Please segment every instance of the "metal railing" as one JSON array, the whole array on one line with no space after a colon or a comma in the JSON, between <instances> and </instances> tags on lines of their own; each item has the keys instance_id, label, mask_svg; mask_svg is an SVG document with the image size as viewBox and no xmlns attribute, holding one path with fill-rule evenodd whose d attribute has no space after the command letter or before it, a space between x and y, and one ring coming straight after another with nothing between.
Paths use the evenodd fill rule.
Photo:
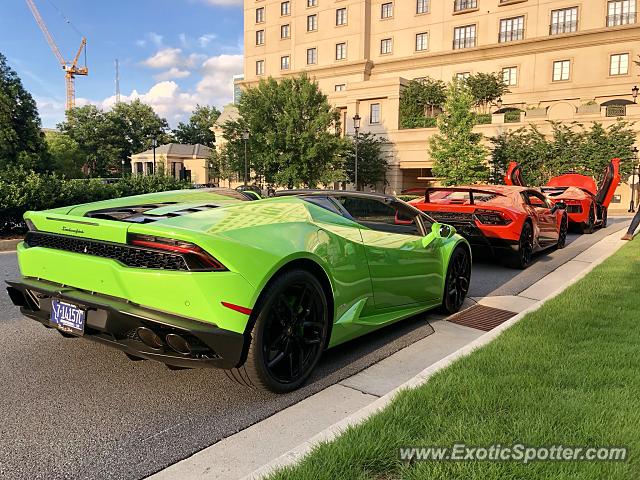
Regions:
<instances>
[{"instance_id":1,"label":"metal railing","mask_svg":"<svg viewBox=\"0 0 640 480\"><path fill-rule=\"evenodd\" d=\"M513 29L515 30L502 31L499 35L499 43L512 42L510 41L524 40L524 29Z\"/></svg>"},{"instance_id":2,"label":"metal railing","mask_svg":"<svg viewBox=\"0 0 640 480\"><path fill-rule=\"evenodd\" d=\"M606 117L621 117L626 116L626 105L610 105L606 106Z\"/></svg>"},{"instance_id":3,"label":"metal railing","mask_svg":"<svg viewBox=\"0 0 640 480\"><path fill-rule=\"evenodd\" d=\"M477 0L454 0L454 12L457 12L477 8Z\"/></svg>"},{"instance_id":4,"label":"metal railing","mask_svg":"<svg viewBox=\"0 0 640 480\"><path fill-rule=\"evenodd\" d=\"M471 48L476 46L476 38L475 36L473 37L468 37L464 38L454 39L453 44L453 50L458 49Z\"/></svg>"},{"instance_id":5,"label":"metal railing","mask_svg":"<svg viewBox=\"0 0 640 480\"><path fill-rule=\"evenodd\" d=\"M625 13L610 15L606 16L606 23L608 27L624 25L633 24L637 22L637 12L628 12L630 13Z\"/></svg>"},{"instance_id":6,"label":"metal railing","mask_svg":"<svg viewBox=\"0 0 640 480\"><path fill-rule=\"evenodd\" d=\"M556 35L560 34L578 32L578 21L577 21L563 22L555 23L551 24L549 29L550 35Z\"/></svg>"}]
</instances>

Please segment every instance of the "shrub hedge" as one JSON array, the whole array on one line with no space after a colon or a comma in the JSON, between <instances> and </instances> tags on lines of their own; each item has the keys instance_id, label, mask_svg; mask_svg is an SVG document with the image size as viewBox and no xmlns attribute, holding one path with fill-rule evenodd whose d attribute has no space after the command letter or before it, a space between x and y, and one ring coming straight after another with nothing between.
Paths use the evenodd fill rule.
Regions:
<instances>
[{"instance_id":1,"label":"shrub hedge","mask_svg":"<svg viewBox=\"0 0 640 480\"><path fill-rule=\"evenodd\" d=\"M24 232L23 214L30 210L42 210L59 207L133 195L179 189L190 188L192 184L162 175L144 176L128 176L109 183L103 179L66 179L54 174L40 174L30 171L16 169L0 172L0 235L20 234Z\"/></svg>"}]
</instances>

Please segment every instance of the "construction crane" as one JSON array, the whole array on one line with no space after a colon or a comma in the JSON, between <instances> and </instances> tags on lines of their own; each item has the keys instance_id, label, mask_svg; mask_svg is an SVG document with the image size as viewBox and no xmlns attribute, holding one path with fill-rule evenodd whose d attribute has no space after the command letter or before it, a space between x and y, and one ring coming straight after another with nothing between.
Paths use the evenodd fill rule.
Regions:
<instances>
[{"instance_id":1,"label":"construction crane","mask_svg":"<svg viewBox=\"0 0 640 480\"><path fill-rule=\"evenodd\" d=\"M86 37L82 37L80 46L72 62L66 61L53 38L41 16L33 0L26 0L27 3L35 19L45 38L65 73L66 89L66 111L75 107L75 75L88 76L88 69L86 65ZM84 50L85 54L85 65L81 67L78 66L79 59Z\"/></svg>"}]
</instances>

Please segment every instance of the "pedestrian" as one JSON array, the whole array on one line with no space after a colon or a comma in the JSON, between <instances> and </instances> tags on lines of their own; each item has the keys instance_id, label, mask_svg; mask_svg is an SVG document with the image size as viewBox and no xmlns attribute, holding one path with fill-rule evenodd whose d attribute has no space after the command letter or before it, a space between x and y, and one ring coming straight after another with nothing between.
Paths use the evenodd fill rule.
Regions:
<instances>
[{"instance_id":1,"label":"pedestrian","mask_svg":"<svg viewBox=\"0 0 640 480\"><path fill-rule=\"evenodd\" d=\"M638 208L638 210L633 219L629 228L627 232L622 238L622 240L633 240L635 231L640 224L640 208Z\"/></svg>"}]
</instances>

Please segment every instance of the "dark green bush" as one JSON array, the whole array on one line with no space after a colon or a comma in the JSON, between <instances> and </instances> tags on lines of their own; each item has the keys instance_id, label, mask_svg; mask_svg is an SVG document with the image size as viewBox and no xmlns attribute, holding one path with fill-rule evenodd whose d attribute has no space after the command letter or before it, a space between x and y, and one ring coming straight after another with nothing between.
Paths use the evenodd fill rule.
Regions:
<instances>
[{"instance_id":1,"label":"dark green bush","mask_svg":"<svg viewBox=\"0 0 640 480\"><path fill-rule=\"evenodd\" d=\"M479 124L491 124L492 122L492 115L490 114L477 114L476 117L476 123Z\"/></svg>"},{"instance_id":2,"label":"dark green bush","mask_svg":"<svg viewBox=\"0 0 640 480\"><path fill-rule=\"evenodd\" d=\"M101 179L66 179L54 174L41 174L20 169L10 169L0 172L0 235L5 235L13 233L20 233L25 229L21 218L25 212L31 210L43 210L71 205L127 196L171 190L190 188L191 184L162 175L146 176L131 176L122 178L110 184Z\"/></svg>"},{"instance_id":3,"label":"dark green bush","mask_svg":"<svg viewBox=\"0 0 640 480\"><path fill-rule=\"evenodd\" d=\"M415 195L398 195L397 198L406 202L419 198L421 198L421 196Z\"/></svg>"},{"instance_id":4,"label":"dark green bush","mask_svg":"<svg viewBox=\"0 0 640 480\"><path fill-rule=\"evenodd\" d=\"M428 128L435 128L437 125L437 119L433 117L428 117L421 116L415 117L402 118L400 128L403 129Z\"/></svg>"},{"instance_id":5,"label":"dark green bush","mask_svg":"<svg viewBox=\"0 0 640 480\"><path fill-rule=\"evenodd\" d=\"M511 110L513 111L509 111L505 112L505 123L519 123L521 119L521 111L519 110Z\"/></svg>"}]
</instances>

